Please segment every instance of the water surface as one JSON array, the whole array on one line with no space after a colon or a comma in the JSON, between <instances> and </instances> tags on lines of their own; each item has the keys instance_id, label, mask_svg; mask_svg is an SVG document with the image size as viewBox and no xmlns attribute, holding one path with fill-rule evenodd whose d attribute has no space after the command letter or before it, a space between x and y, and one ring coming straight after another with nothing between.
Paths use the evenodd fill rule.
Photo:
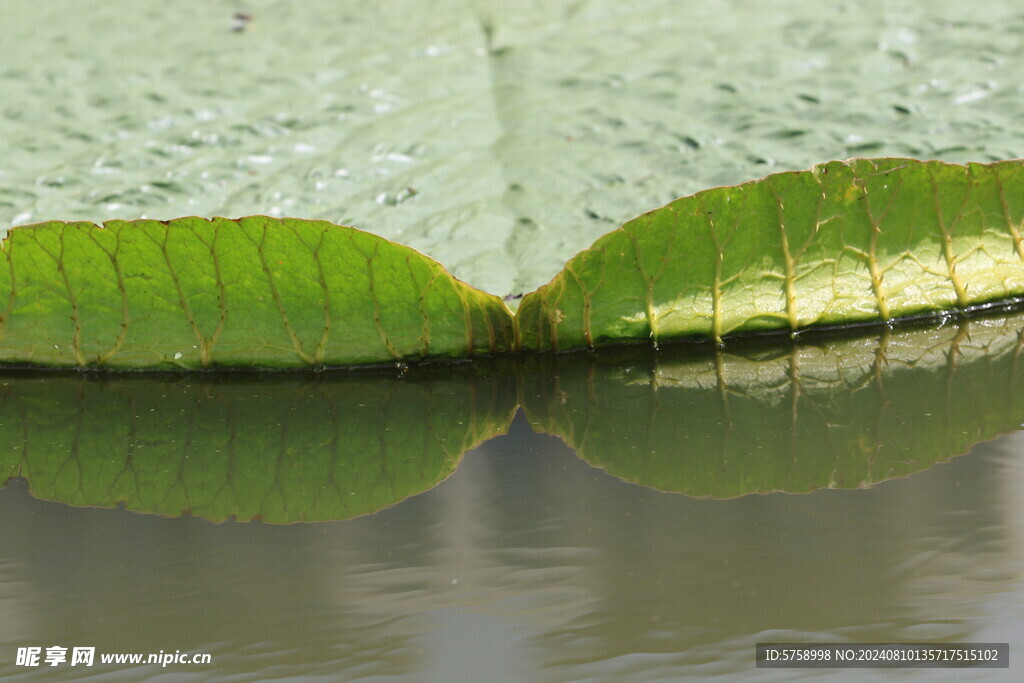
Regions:
<instances>
[{"instance_id":1,"label":"water surface","mask_svg":"<svg viewBox=\"0 0 1024 683\"><path fill-rule=\"evenodd\" d=\"M864 490L749 496L732 500L695 499L625 483L584 464L556 438L534 435L520 416L509 433L471 452L454 475L436 488L382 512L352 520L288 526L162 518L116 510L77 508L33 500L19 480L0 493L4 651L26 644L94 645L103 651L200 651L213 653L213 664L197 673L184 666L93 669L99 679L148 680L164 673L176 680L262 680L299 677L328 680L677 680L685 676L752 675L754 642L778 640L901 641L1010 641L1016 658L1022 638L1021 492L1023 435L1017 433L976 447L972 453L919 474ZM952 679L966 674L929 670L893 673L920 680ZM4 665L6 675L29 678L35 673ZM761 672L762 677L788 681L794 672ZM990 670L977 676L985 680L1011 673ZM843 672L851 680L864 680L861 672ZM53 672L72 680L72 668Z\"/></svg>"}]
</instances>

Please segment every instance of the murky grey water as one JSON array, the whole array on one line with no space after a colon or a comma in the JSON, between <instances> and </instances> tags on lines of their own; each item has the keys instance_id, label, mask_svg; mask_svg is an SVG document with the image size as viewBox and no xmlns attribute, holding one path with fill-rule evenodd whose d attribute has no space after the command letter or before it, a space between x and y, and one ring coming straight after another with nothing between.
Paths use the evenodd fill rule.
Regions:
<instances>
[{"instance_id":1,"label":"murky grey water","mask_svg":"<svg viewBox=\"0 0 1024 683\"><path fill-rule=\"evenodd\" d=\"M749 496L732 500L699 500L624 483L585 464L557 439L533 434L520 416L510 432L469 453L455 475L436 488L376 514L341 522L281 526L154 517L117 510L75 508L32 499L19 480L0 493L0 595L5 675L30 679L41 673L10 666L17 645L93 646L108 652L202 651L214 655L210 666L96 667L88 672L97 680L267 680L276 679L462 681L677 680L686 676L751 676L755 642L776 640L905 641L1010 641L1018 658L1024 641L1024 585L1021 556L1024 433L976 446L971 454L868 490ZM953 671L892 672L920 680L953 679ZM765 679L788 680L801 672L760 672ZM48 674L71 680L80 672L65 666ZM977 672L977 679L1007 678L1012 671ZM861 681L867 671L836 674Z\"/></svg>"}]
</instances>

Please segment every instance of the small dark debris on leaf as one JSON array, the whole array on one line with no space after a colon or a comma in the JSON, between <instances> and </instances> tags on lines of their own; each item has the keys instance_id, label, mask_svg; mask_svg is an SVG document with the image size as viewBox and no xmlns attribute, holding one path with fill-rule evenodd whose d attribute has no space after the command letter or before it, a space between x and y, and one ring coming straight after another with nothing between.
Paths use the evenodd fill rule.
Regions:
<instances>
[{"instance_id":1,"label":"small dark debris on leaf","mask_svg":"<svg viewBox=\"0 0 1024 683\"><path fill-rule=\"evenodd\" d=\"M898 113L907 115L911 113L911 111L909 108L902 105L893 105L893 109Z\"/></svg>"},{"instance_id":2,"label":"small dark debris on leaf","mask_svg":"<svg viewBox=\"0 0 1024 683\"><path fill-rule=\"evenodd\" d=\"M802 136L806 134L806 131L798 129L782 129L769 134L769 137L777 139L790 139Z\"/></svg>"},{"instance_id":3,"label":"small dark debris on leaf","mask_svg":"<svg viewBox=\"0 0 1024 683\"><path fill-rule=\"evenodd\" d=\"M520 299L525 295L522 293L515 294L509 294L502 297L502 300L506 302Z\"/></svg>"},{"instance_id":4,"label":"small dark debris on leaf","mask_svg":"<svg viewBox=\"0 0 1024 683\"><path fill-rule=\"evenodd\" d=\"M889 55L900 62L903 67L909 67L911 63L910 57L907 53L900 51L890 51Z\"/></svg>"},{"instance_id":5,"label":"small dark debris on leaf","mask_svg":"<svg viewBox=\"0 0 1024 683\"><path fill-rule=\"evenodd\" d=\"M858 144L850 145L846 147L848 153L858 155L865 154L879 149L883 147L883 143L878 141L869 141Z\"/></svg>"},{"instance_id":6,"label":"small dark debris on leaf","mask_svg":"<svg viewBox=\"0 0 1024 683\"><path fill-rule=\"evenodd\" d=\"M589 219L601 221L605 223L612 223L615 221L613 219L607 216L602 215L599 213L588 208L584 210L584 213Z\"/></svg>"},{"instance_id":7,"label":"small dark debris on leaf","mask_svg":"<svg viewBox=\"0 0 1024 683\"><path fill-rule=\"evenodd\" d=\"M246 31L250 27L253 17L252 13L242 12L235 12L232 18L231 30L237 33Z\"/></svg>"}]
</instances>

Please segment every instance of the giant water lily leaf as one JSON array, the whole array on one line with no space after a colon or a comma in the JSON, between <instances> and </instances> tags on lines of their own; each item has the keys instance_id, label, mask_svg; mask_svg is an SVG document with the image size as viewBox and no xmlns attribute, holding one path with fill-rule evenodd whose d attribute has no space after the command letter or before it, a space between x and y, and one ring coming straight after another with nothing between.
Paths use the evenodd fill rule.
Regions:
<instances>
[{"instance_id":1,"label":"giant water lily leaf","mask_svg":"<svg viewBox=\"0 0 1024 683\"><path fill-rule=\"evenodd\" d=\"M937 328L886 332L879 337L783 346L748 345L729 352L700 353L678 347L655 354L632 348L599 352L594 356L554 355L533 357L520 393L534 429L560 436L581 458L619 478L663 490L704 497L729 498L751 493L804 492L822 488L858 488L916 472L969 451L972 445L1018 429L1024 415L1024 369L1021 365L1021 318L979 320Z\"/></svg>"},{"instance_id":2,"label":"giant water lily leaf","mask_svg":"<svg viewBox=\"0 0 1024 683\"><path fill-rule=\"evenodd\" d=\"M736 186L704 191L643 215L599 239L592 247L575 256L551 282L525 298L517 313L522 348L539 350L594 346L627 339L664 340L683 337L721 338L732 334L878 321L973 306L1024 294L1024 161L960 165L902 159L858 159L822 164L807 171L780 173Z\"/></svg>"},{"instance_id":3,"label":"giant water lily leaf","mask_svg":"<svg viewBox=\"0 0 1024 683\"><path fill-rule=\"evenodd\" d=\"M926 313L966 309L1024 294L1024 161L960 165L902 159L855 159L701 192L639 217L582 251L547 285L526 296L514 320L501 300L456 281L435 261L373 235L323 222L272 218L113 222L104 225L51 223L17 229L4 241L0 266L0 301L8 301L0 317L0 362L83 367L309 367L471 356L478 351L559 350L636 339L659 341L694 336L719 340L728 335L891 320Z\"/></svg>"},{"instance_id":4,"label":"giant water lily leaf","mask_svg":"<svg viewBox=\"0 0 1024 683\"><path fill-rule=\"evenodd\" d=\"M24 476L35 496L68 504L107 507L123 504L128 510L174 516L186 514L214 520L258 518L271 523L344 519L381 509L435 485L455 470L464 452L508 428L515 405L514 389L507 378L465 367L442 377L399 378L381 375L329 375L298 382L283 375L244 377L131 375L99 380L80 375L9 375L0 379L0 480Z\"/></svg>"},{"instance_id":5,"label":"giant water lily leaf","mask_svg":"<svg viewBox=\"0 0 1024 683\"><path fill-rule=\"evenodd\" d=\"M502 301L457 281L437 263L411 249L361 231L324 222L254 216L238 220L183 218L166 223L152 220L112 221L100 226L87 223L48 223L11 230L0 247L0 362L53 366L195 369L219 366L306 367L360 364L437 357L471 357L474 353L510 350L513 342L511 318Z\"/></svg>"},{"instance_id":6,"label":"giant water lily leaf","mask_svg":"<svg viewBox=\"0 0 1024 683\"><path fill-rule=\"evenodd\" d=\"M228 11L207 0L157 4L120 0L98 3L52 0L6 6L5 37L0 46L0 92L18 107L0 118L0 232L8 225L55 219L173 218L184 215L299 215L363 227L428 253L465 281L497 294L528 292L545 282L580 248L641 212L706 187L739 182L774 170L804 168L819 160L869 154L986 161L1024 155L1024 133L1019 120L1018 12L1014 3L990 3L982 17L969 3L944 2L936 20L896 11L887 0L863 0L848 11L817 13L800 0L778 0L770 14L751 2L682 3L660 0L510 3L504 0L440 0L418 6L403 0L355 2L252 3L253 30L229 33Z\"/></svg>"}]
</instances>

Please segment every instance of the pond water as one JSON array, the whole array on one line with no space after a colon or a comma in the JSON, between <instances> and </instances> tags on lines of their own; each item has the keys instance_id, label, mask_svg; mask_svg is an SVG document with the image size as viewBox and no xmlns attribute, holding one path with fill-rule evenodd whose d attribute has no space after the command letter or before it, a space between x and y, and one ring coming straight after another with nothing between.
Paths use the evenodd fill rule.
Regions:
<instances>
[{"instance_id":1,"label":"pond water","mask_svg":"<svg viewBox=\"0 0 1024 683\"><path fill-rule=\"evenodd\" d=\"M55 679L138 680L665 680L714 676L783 680L827 674L860 681L867 671L754 670L756 642L1011 642L1011 662L1024 642L1024 577L1021 554L1024 417L1018 316L791 345L753 344L724 353L681 347L651 353L629 348L595 356L521 360L383 375L156 377L6 374L0 382L4 466L14 478L1 493L0 592L5 675L29 679L41 672L10 665L18 646L96 647L98 653L209 652L210 664L70 667L49 671ZM931 670L875 672L922 680L1009 677L1013 670L962 672Z\"/></svg>"},{"instance_id":2,"label":"pond water","mask_svg":"<svg viewBox=\"0 0 1024 683\"><path fill-rule=\"evenodd\" d=\"M976 447L970 454L920 474L866 490L699 500L627 484L586 465L555 438L535 435L520 418L510 432L468 454L457 473L435 489L375 515L347 521L288 526L158 518L117 510L80 509L31 499L20 479L0 494L4 652L29 644L96 647L107 652L209 651L214 659L210 666L136 667L98 666L89 673L102 680L270 680L277 679L462 681L677 680L685 676L752 675L755 641L1012 641L1016 657L1024 631L1024 590L1020 558L1024 435L1014 434ZM928 670L898 673L921 680L971 676L963 673ZM38 677L39 671L13 670L8 661L3 672L14 679ZM801 671L760 672L766 679L789 680ZM79 673L64 667L58 677L77 680ZM977 674L983 681L1008 672L991 670ZM863 680L864 671L846 671L850 680Z\"/></svg>"}]
</instances>

